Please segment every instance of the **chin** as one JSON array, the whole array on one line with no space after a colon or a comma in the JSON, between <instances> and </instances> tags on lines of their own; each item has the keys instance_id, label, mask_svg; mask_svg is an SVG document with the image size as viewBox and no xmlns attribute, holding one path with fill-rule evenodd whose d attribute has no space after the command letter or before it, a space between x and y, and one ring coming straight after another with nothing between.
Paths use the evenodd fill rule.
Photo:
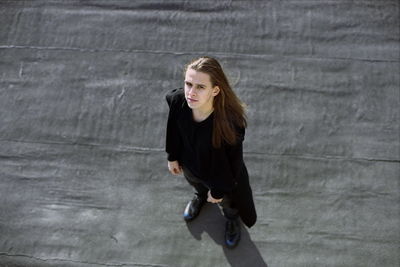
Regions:
<instances>
[{"instance_id":1,"label":"chin","mask_svg":"<svg viewBox=\"0 0 400 267\"><path fill-rule=\"evenodd\" d=\"M188 106L191 108L194 108L199 105L196 105L199 103L195 103L187 101Z\"/></svg>"}]
</instances>

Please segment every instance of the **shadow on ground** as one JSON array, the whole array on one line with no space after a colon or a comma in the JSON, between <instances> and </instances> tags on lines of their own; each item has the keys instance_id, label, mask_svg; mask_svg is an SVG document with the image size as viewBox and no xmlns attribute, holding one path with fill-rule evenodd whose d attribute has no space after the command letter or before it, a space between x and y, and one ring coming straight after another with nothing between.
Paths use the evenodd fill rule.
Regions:
<instances>
[{"instance_id":1,"label":"shadow on ground","mask_svg":"<svg viewBox=\"0 0 400 267\"><path fill-rule=\"evenodd\" d=\"M195 239L201 241L203 233L207 233L214 241L217 244L222 248L227 260L232 267L252 266L259 267L265 267L267 266L257 247L251 239L246 227L242 222L241 233L241 240L237 247L233 249L225 248L224 241L225 219L216 205L207 203L203 208L201 214L194 221L187 223L187 228Z\"/></svg>"}]
</instances>

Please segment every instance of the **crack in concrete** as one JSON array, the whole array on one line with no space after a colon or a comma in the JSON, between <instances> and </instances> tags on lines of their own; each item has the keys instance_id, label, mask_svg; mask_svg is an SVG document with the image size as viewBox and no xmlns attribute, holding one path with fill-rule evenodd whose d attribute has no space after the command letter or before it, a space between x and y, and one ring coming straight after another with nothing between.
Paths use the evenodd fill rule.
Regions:
<instances>
[{"instance_id":1,"label":"crack in concrete","mask_svg":"<svg viewBox=\"0 0 400 267\"><path fill-rule=\"evenodd\" d=\"M117 243L118 243L118 239L113 235L110 235L110 238L116 242Z\"/></svg>"},{"instance_id":2,"label":"crack in concrete","mask_svg":"<svg viewBox=\"0 0 400 267\"><path fill-rule=\"evenodd\" d=\"M158 264L138 263L104 263L98 262L82 261L65 259L57 258L52 258L46 259L24 254L12 254L4 252L0 252L0 258L1 256L12 257L22 257L45 262L53 261L68 262L82 264L90 265L109 266L121 267L125 266L144 267L165 267L169 265Z\"/></svg>"}]
</instances>

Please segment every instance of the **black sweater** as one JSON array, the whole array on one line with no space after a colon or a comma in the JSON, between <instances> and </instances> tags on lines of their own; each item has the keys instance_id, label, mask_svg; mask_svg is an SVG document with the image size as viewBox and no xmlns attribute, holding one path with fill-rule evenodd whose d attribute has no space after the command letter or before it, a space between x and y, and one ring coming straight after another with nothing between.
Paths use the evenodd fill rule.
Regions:
<instances>
[{"instance_id":1,"label":"black sweater","mask_svg":"<svg viewBox=\"0 0 400 267\"><path fill-rule=\"evenodd\" d=\"M192 173L203 181L210 188L212 196L217 199L223 198L224 194L231 193L237 183L238 179L242 179L241 172L244 166L242 145L245 132L244 128L238 128L238 142L234 145L229 145L225 143L217 149L212 146L213 114L203 121L199 122L194 121L192 115L192 111L188 106L185 99L183 88L171 90L166 96L166 99L170 109L167 123L166 144L166 150L169 161L178 161L182 165L189 169Z\"/></svg>"}]
</instances>

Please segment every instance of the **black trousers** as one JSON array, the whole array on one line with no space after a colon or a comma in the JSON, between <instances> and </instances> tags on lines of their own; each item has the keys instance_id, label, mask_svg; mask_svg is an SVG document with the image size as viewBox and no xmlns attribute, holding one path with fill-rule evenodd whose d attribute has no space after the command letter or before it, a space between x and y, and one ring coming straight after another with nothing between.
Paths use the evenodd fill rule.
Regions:
<instances>
[{"instance_id":1,"label":"black trousers","mask_svg":"<svg viewBox=\"0 0 400 267\"><path fill-rule=\"evenodd\" d=\"M199 196L200 198L204 198L207 199L207 194L209 190L209 189L205 183L200 179L191 173L188 169L183 166L182 165L184 176L189 184L193 186L195 190L195 194ZM234 202L229 194L225 194L223 198L222 202L218 203L219 206L222 210L223 214L226 218L230 220L234 220L238 218L238 211L235 206Z\"/></svg>"}]
</instances>

